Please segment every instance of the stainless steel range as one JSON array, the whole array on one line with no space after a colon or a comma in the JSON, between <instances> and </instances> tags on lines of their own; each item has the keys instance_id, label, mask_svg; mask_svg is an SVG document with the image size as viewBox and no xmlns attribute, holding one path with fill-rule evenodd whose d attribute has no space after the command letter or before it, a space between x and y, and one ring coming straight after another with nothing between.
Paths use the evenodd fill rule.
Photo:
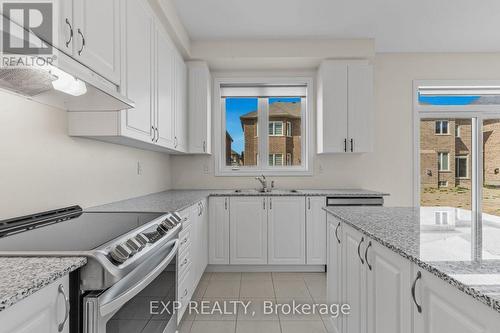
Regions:
<instances>
[{"instance_id":1,"label":"stainless steel range","mask_svg":"<svg viewBox=\"0 0 500 333\"><path fill-rule=\"evenodd\" d=\"M80 326L77 330L86 333L101 333L128 332L175 332L177 320L171 304L176 300L178 234L183 222L181 216L177 213L83 212L79 205L66 208L8 220L0 221L0 256L86 256L89 262L79 271L77 302ZM150 313L150 302L169 305L170 309L165 309L161 315Z\"/></svg>"}]
</instances>

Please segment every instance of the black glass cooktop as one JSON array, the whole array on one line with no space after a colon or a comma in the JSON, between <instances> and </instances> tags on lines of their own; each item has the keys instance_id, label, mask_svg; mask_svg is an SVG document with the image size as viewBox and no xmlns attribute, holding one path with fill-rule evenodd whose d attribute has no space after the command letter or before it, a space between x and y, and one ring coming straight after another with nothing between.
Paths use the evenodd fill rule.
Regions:
<instances>
[{"instance_id":1,"label":"black glass cooktop","mask_svg":"<svg viewBox=\"0 0 500 333\"><path fill-rule=\"evenodd\" d=\"M32 229L21 229L15 233L5 235L0 238L0 251L90 251L159 217L162 213L109 212L108 212L80 212L71 217L57 222L44 224L34 225ZM0 221L0 226L4 221Z\"/></svg>"}]
</instances>

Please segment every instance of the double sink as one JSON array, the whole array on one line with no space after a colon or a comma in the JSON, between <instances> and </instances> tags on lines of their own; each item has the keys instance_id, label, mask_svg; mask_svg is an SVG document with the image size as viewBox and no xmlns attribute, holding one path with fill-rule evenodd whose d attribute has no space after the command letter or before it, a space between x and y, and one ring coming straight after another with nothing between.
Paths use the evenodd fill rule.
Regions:
<instances>
[{"instance_id":1,"label":"double sink","mask_svg":"<svg viewBox=\"0 0 500 333\"><path fill-rule=\"evenodd\" d=\"M268 194L275 193L281 193L288 194L286 193L294 194L301 193L301 191L294 189L274 189L265 191L264 189L237 189L233 191L235 192L233 193L243 194L247 194L252 195L250 194L265 193L270 193Z\"/></svg>"}]
</instances>

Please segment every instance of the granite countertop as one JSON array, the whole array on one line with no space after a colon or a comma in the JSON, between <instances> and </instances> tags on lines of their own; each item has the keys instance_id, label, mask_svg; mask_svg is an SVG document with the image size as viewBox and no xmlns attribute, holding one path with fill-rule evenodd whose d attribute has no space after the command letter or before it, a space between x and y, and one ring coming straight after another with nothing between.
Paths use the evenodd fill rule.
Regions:
<instances>
[{"instance_id":1,"label":"granite countertop","mask_svg":"<svg viewBox=\"0 0 500 333\"><path fill-rule=\"evenodd\" d=\"M209 196L339 196L337 197L348 196L353 197L358 196L379 197L386 196L389 194L370 190L358 189L325 189L321 190L313 189L309 190L301 189L294 192L288 190L276 189L271 192L263 193L253 189L247 190L242 190L226 189L208 189L204 190L170 190L102 205L88 208L85 211L126 211L149 212L157 212L180 211Z\"/></svg>"},{"instance_id":2,"label":"granite countertop","mask_svg":"<svg viewBox=\"0 0 500 333\"><path fill-rule=\"evenodd\" d=\"M497 311L500 312L500 218L489 221L483 218L483 232L482 241L471 241L471 213L461 209L448 207L424 207L420 208L406 207L326 207L325 210L372 239L415 263L422 268ZM437 211L440 218L436 220Z\"/></svg>"},{"instance_id":3,"label":"granite countertop","mask_svg":"<svg viewBox=\"0 0 500 333\"><path fill-rule=\"evenodd\" d=\"M86 264L87 259L82 257L0 257L0 312L53 282Z\"/></svg>"}]
</instances>

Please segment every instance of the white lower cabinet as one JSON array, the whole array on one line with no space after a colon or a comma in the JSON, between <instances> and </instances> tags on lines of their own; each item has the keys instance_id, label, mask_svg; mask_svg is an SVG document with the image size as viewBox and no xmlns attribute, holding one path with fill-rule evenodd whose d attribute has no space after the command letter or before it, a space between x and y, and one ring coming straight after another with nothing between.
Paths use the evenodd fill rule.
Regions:
<instances>
[{"instance_id":1,"label":"white lower cabinet","mask_svg":"<svg viewBox=\"0 0 500 333\"><path fill-rule=\"evenodd\" d=\"M361 234L345 224L342 227L342 260L342 284L343 302L350 304L350 314L344 317L343 329L345 333L366 333L366 281L364 261L361 256L362 248L365 238Z\"/></svg>"},{"instance_id":2,"label":"white lower cabinet","mask_svg":"<svg viewBox=\"0 0 500 333\"><path fill-rule=\"evenodd\" d=\"M325 265L327 254L326 247L327 242L326 227L326 211L323 210L326 204L326 197L314 196L314 197L306 197L306 264L311 265Z\"/></svg>"},{"instance_id":3,"label":"white lower cabinet","mask_svg":"<svg viewBox=\"0 0 500 333\"><path fill-rule=\"evenodd\" d=\"M69 318L65 319L65 315L69 312L69 304L66 304L65 298L69 296L69 277L65 276L45 287L23 300L2 311L2 317L0 327L0 333L27 333L56 332L69 333ZM61 330L58 329L62 323Z\"/></svg>"},{"instance_id":4,"label":"white lower cabinet","mask_svg":"<svg viewBox=\"0 0 500 333\"><path fill-rule=\"evenodd\" d=\"M295 197L277 196L275 197L269 197L268 222L268 264L305 264L305 202L304 197Z\"/></svg>"},{"instance_id":5,"label":"white lower cabinet","mask_svg":"<svg viewBox=\"0 0 500 333\"><path fill-rule=\"evenodd\" d=\"M412 309L410 288L411 280L411 262L381 245L371 240L367 240L365 251L365 263L367 287L366 290L367 320L367 332L372 333L392 333L411 332L412 328Z\"/></svg>"},{"instance_id":6,"label":"white lower cabinet","mask_svg":"<svg viewBox=\"0 0 500 333\"><path fill-rule=\"evenodd\" d=\"M333 217L332 215L328 215L328 233L328 253L327 286L327 300L329 304L342 304L342 276L341 272L342 262L342 255L341 248L342 250L341 237L341 222ZM342 333L342 326L343 316L338 316L336 317L331 317L331 323L334 330L332 333Z\"/></svg>"},{"instance_id":7,"label":"white lower cabinet","mask_svg":"<svg viewBox=\"0 0 500 333\"><path fill-rule=\"evenodd\" d=\"M225 265L229 264L229 206L230 202L228 197L209 197L209 225L208 229L209 237L209 257L208 264Z\"/></svg>"},{"instance_id":8,"label":"white lower cabinet","mask_svg":"<svg viewBox=\"0 0 500 333\"><path fill-rule=\"evenodd\" d=\"M498 332L500 327L500 317L498 313L485 305L473 299L437 277L421 269L415 265L412 280L418 279L415 284L415 300L421 308L420 313L415 303L413 307L414 328L413 333L419 333L449 332L458 333L489 333ZM418 272L420 272L421 277L417 279Z\"/></svg>"},{"instance_id":9,"label":"white lower cabinet","mask_svg":"<svg viewBox=\"0 0 500 333\"><path fill-rule=\"evenodd\" d=\"M500 316L497 312L479 302L399 255L328 214L328 227L327 298L329 304L350 304L350 315L330 319L334 333L487 333L497 332L500 325Z\"/></svg>"},{"instance_id":10,"label":"white lower cabinet","mask_svg":"<svg viewBox=\"0 0 500 333\"><path fill-rule=\"evenodd\" d=\"M231 204L230 217L230 264L267 264L267 204L268 198L264 197L234 197L230 199Z\"/></svg>"}]
</instances>

